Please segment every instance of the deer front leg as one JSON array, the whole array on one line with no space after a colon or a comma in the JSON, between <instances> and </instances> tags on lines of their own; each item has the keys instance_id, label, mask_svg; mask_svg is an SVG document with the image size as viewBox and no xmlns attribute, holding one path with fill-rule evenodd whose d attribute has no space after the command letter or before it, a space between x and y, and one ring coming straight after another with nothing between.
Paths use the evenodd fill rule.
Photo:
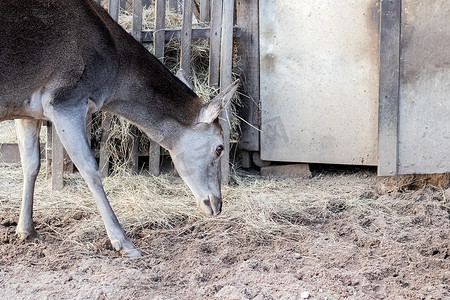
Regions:
<instances>
[{"instance_id":1,"label":"deer front leg","mask_svg":"<svg viewBox=\"0 0 450 300\"><path fill-rule=\"evenodd\" d=\"M60 139L68 154L80 172L94 196L98 208L105 226L108 235L114 248L125 256L132 257L139 257L140 253L135 248L132 242L125 234L118 220L111 207L104 191L98 166L89 146L86 138L85 129L87 109L81 108L73 108L59 111L55 108L53 116L53 124Z\"/></svg>"},{"instance_id":2,"label":"deer front leg","mask_svg":"<svg viewBox=\"0 0 450 300\"><path fill-rule=\"evenodd\" d=\"M40 167L39 135L41 124L41 120L27 119L16 119L15 122L16 129L23 173L23 190L21 210L19 217L19 221L16 230L18 237L23 240L28 239L40 239L40 235L36 232L32 218L33 212L33 199L35 183Z\"/></svg>"}]
</instances>

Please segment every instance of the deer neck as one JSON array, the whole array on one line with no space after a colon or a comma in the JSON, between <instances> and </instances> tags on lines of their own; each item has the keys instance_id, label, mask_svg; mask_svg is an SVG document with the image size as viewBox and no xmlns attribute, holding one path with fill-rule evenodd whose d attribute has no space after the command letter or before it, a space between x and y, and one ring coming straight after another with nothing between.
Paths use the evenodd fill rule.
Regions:
<instances>
[{"instance_id":1,"label":"deer neck","mask_svg":"<svg viewBox=\"0 0 450 300\"><path fill-rule=\"evenodd\" d=\"M149 138L157 142L165 148L170 150L172 146L182 135L186 128L196 123L198 118L199 112L203 104L202 100L189 88L177 78L156 59L150 55L147 56L145 60L136 61L135 66L128 66L119 73L120 78L115 84L116 87L112 97L104 104L103 109L123 117L127 119L147 134ZM133 63L128 61L128 64Z\"/></svg>"}]
</instances>

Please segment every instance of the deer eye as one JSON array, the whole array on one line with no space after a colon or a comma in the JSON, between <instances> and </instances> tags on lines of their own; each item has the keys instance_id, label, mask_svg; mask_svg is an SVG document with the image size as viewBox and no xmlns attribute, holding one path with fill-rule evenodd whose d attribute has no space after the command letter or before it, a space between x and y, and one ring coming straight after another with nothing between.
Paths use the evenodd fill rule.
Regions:
<instances>
[{"instance_id":1,"label":"deer eye","mask_svg":"<svg viewBox=\"0 0 450 300\"><path fill-rule=\"evenodd\" d=\"M216 151L216 155L219 157L223 151L224 149L225 148L221 145L219 146L217 146Z\"/></svg>"}]
</instances>

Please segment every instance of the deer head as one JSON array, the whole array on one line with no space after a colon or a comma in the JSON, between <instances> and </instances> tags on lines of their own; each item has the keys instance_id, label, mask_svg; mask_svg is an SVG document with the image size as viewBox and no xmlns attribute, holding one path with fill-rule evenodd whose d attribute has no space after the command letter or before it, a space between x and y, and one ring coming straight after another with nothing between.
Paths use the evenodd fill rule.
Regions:
<instances>
[{"instance_id":1,"label":"deer head","mask_svg":"<svg viewBox=\"0 0 450 300\"><path fill-rule=\"evenodd\" d=\"M213 99L208 103L203 106L199 112L197 121L186 129L181 137L169 151L175 166L180 175L192 191L196 199L197 204L202 211L209 215L216 215L220 213L222 208L221 185L221 165L220 161L224 151L224 140L222 130L218 120L220 112L229 105L232 97L239 85L239 80L237 80L228 87L224 89Z\"/></svg>"}]
</instances>

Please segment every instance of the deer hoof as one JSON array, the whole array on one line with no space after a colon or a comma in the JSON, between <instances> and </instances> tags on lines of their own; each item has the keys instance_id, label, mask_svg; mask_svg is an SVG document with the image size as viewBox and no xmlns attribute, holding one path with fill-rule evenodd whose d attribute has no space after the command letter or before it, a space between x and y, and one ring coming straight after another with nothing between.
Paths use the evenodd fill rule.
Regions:
<instances>
[{"instance_id":1,"label":"deer hoof","mask_svg":"<svg viewBox=\"0 0 450 300\"><path fill-rule=\"evenodd\" d=\"M138 250L134 249L126 249L128 250L123 249L119 251L124 257L133 258L139 258L141 257L141 253Z\"/></svg>"},{"instance_id":2,"label":"deer hoof","mask_svg":"<svg viewBox=\"0 0 450 300\"><path fill-rule=\"evenodd\" d=\"M128 240L121 242L118 240L111 240L112 245L115 250L120 252L124 257L136 258L141 257L141 255L139 251L135 249L135 248L132 242Z\"/></svg>"},{"instance_id":3,"label":"deer hoof","mask_svg":"<svg viewBox=\"0 0 450 300\"><path fill-rule=\"evenodd\" d=\"M42 236L35 230L21 230L17 229L16 232L17 235L19 239L24 241L28 240L29 241L38 240L42 240Z\"/></svg>"}]
</instances>

